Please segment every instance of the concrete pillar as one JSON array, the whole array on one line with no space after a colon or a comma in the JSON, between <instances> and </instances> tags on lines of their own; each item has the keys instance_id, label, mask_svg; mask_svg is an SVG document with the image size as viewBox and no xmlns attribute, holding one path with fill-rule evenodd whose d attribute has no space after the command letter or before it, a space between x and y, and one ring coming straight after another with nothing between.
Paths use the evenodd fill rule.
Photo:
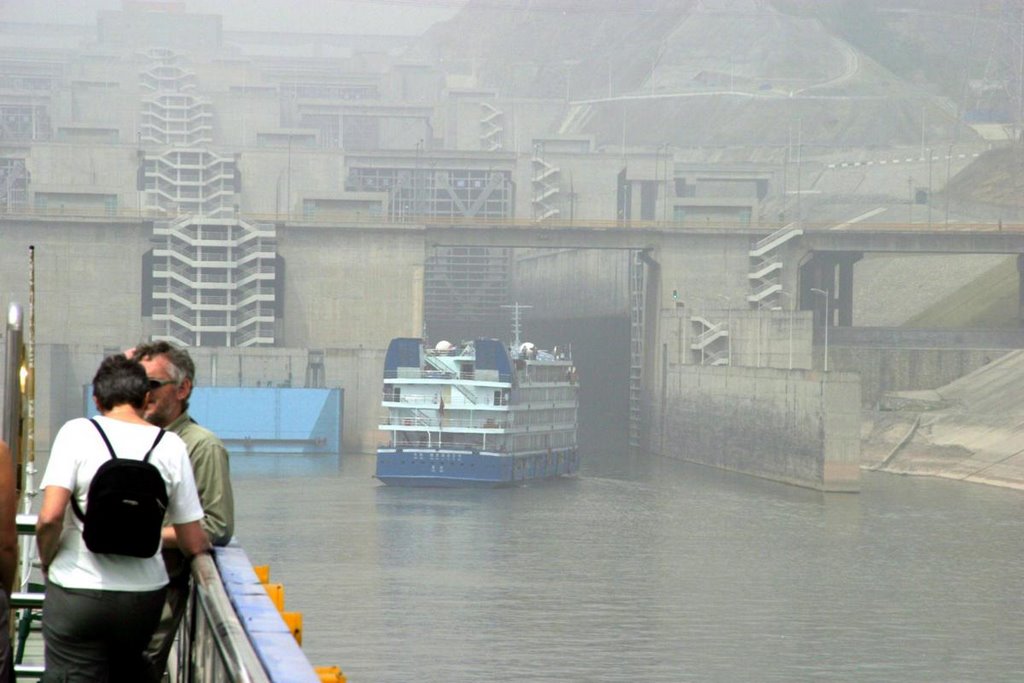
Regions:
<instances>
[{"instance_id":1,"label":"concrete pillar","mask_svg":"<svg viewBox=\"0 0 1024 683\"><path fill-rule=\"evenodd\" d=\"M816 331L826 325L825 316L826 303L824 297L813 290L828 291L830 299L834 299L835 261L828 259L828 254L820 253L813 253L807 263L801 267L800 288L800 308L814 311L813 327ZM832 317L833 304L830 300L828 304L829 317Z\"/></svg>"},{"instance_id":2,"label":"concrete pillar","mask_svg":"<svg viewBox=\"0 0 1024 683\"><path fill-rule=\"evenodd\" d=\"M828 326L851 326L853 322L853 265L863 257L861 253L831 253L823 252L813 254L800 270L800 308L814 310L814 325L816 329L825 325L825 297L811 290L817 289L828 294Z\"/></svg>"},{"instance_id":3,"label":"concrete pillar","mask_svg":"<svg viewBox=\"0 0 1024 683\"><path fill-rule=\"evenodd\" d=\"M860 256L843 255L838 262L838 281L834 303L837 314L837 325L847 327L853 325L853 265Z\"/></svg>"}]
</instances>

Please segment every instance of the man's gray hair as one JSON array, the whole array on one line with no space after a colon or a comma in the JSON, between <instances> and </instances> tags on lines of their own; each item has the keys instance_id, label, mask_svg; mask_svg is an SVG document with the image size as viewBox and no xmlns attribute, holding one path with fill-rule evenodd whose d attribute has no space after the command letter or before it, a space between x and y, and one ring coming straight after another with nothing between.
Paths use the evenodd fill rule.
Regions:
<instances>
[{"instance_id":1,"label":"man's gray hair","mask_svg":"<svg viewBox=\"0 0 1024 683\"><path fill-rule=\"evenodd\" d=\"M175 383L179 385L186 377L195 386L195 367L192 359L186 349L174 345L169 342L161 340L153 342L144 342L135 346L132 353L132 357L139 361L163 355L167 359L171 368L170 374ZM188 397L183 402L183 409L188 410Z\"/></svg>"}]
</instances>

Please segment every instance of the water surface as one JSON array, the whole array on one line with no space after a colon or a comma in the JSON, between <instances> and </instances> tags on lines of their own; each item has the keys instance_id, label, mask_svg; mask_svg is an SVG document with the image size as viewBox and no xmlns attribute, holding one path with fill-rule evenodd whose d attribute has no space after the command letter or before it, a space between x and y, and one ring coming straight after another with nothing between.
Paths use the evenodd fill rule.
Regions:
<instances>
[{"instance_id":1,"label":"water surface","mask_svg":"<svg viewBox=\"0 0 1024 683\"><path fill-rule=\"evenodd\" d=\"M285 583L286 608L304 613L304 650L315 665L339 665L351 682L469 681L1015 681L1024 680L1024 579L1019 565L1024 549L1024 497L1018 492L948 481L865 473L862 494L823 494L661 458L587 456L579 478L495 491L384 488L372 479L373 456L363 454L303 463L280 459L248 465L233 455L239 539L255 564L271 564L272 581Z\"/></svg>"}]
</instances>

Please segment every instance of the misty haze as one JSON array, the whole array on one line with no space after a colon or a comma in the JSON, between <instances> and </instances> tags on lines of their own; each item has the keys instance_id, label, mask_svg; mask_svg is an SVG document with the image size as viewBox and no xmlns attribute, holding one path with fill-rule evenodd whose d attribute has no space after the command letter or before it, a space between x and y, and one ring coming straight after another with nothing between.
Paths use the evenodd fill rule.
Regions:
<instances>
[{"instance_id":1,"label":"misty haze","mask_svg":"<svg viewBox=\"0 0 1024 683\"><path fill-rule=\"evenodd\" d=\"M1024 3L1017 0L603 0L103 1L13 0L0 4L0 303L8 314L2 438L16 448L23 511L38 511L34 490L58 428L90 411L90 382L101 359L147 339L185 346L197 365L191 413L229 447L242 565L267 565L303 621L296 668L268 672L269 680L304 680L311 665L340 667L349 681L573 681L1016 680L1024 676L1020 496L1024 486L1024 175ZM30 633L23 667L40 660L41 635ZM274 653L252 632L239 636L270 661ZM217 636L195 635L190 664ZM25 554L24 581L41 580Z\"/></svg>"}]
</instances>

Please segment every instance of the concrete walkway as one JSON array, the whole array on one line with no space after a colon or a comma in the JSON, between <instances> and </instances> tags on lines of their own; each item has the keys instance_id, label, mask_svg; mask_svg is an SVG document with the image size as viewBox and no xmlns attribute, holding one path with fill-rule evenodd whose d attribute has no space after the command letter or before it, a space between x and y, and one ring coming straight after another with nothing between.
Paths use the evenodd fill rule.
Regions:
<instances>
[{"instance_id":1,"label":"concrete walkway","mask_svg":"<svg viewBox=\"0 0 1024 683\"><path fill-rule=\"evenodd\" d=\"M934 476L1024 490L1024 351L1014 351L959 379L934 391L902 392L890 394L878 410L865 415L862 445L862 469L883 471L892 473Z\"/></svg>"}]
</instances>

